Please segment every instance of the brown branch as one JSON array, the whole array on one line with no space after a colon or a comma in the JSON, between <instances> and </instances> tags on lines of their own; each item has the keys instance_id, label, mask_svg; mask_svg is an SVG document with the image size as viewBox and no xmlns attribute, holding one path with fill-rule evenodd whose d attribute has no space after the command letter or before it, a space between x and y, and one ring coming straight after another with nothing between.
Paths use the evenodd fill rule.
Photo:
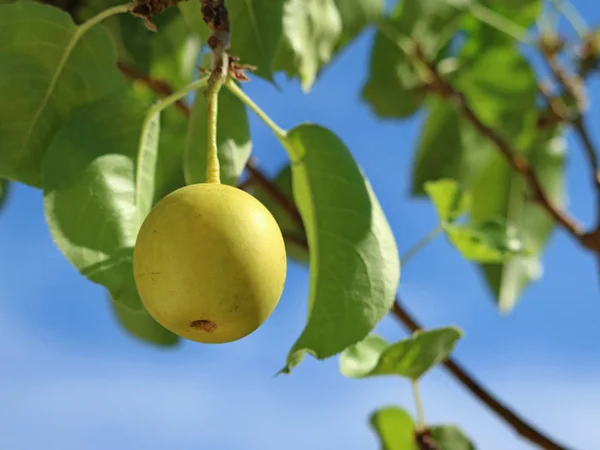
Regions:
<instances>
[{"instance_id":1,"label":"brown branch","mask_svg":"<svg viewBox=\"0 0 600 450\"><path fill-rule=\"evenodd\" d=\"M490 141L516 173L521 175L532 192L534 200L561 226L573 237L585 247L600 255L600 248L585 238L581 227L566 213L557 208L546 194L537 176L524 156L513 149L509 143L493 129L487 125L476 115L463 94L456 90L452 84L443 78L435 65L426 58L419 45L415 45L414 58L426 69L430 79L430 89L453 103L458 109L462 115L476 130L480 135Z\"/></svg>"},{"instance_id":2,"label":"brown branch","mask_svg":"<svg viewBox=\"0 0 600 450\"><path fill-rule=\"evenodd\" d=\"M469 391L513 428L521 436L547 450L567 450L567 448L558 444L545 435L541 431L536 429L485 390L485 388L458 364L453 359L449 358L443 364L453 376ZM421 325L417 323L415 319L402 306L399 298L397 297L392 310L393 315L408 329L412 332L422 329Z\"/></svg>"},{"instance_id":3,"label":"brown branch","mask_svg":"<svg viewBox=\"0 0 600 450\"><path fill-rule=\"evenodd\" d=\"M600 164L597 149L592 141L584 120L583 113L585 109L587 101L583 84L583 78L580 74L576 75L570 75L562 65L555 54L545 52L542 46L542 52L549 69L557 83L562 89L567 98L576 106L576 110L574 114L570 114L565 122L570 123L573 127L580 141L587 158L589 166L591 178L596 192L597 212L597 222L594 230L592 234L600 233Z\"/></svg>"},{"instance_id":4,"label":"brown branch","mask_svg":"<svg viewBox=\"0 0 600 450\"><path fill-rule=\"evenodd\" d=\"M266 192L268 196L282 208L288 215L294 221L301 226L303 226L302 218L294 202L283 194L276 184L267 178L257 167L254 160L250 158L246 165L246 168L257 184Z\"/></svg>"},{"instance_id":5,"label":"brown branch","mask_svg":"<svg viewBox=\"0 0 600 450\"><path fill-rule=\"evenodd\" d=\"M470 375L459 365L450 358L444 364L451 374L469 391L511 426L523 437L547 450L567 450L567 448L558 445L505 406L488 392ZM295 205L282 193L278 187L257 168L251 159L246 166L254 181L262 187L265 191L293 220L302 226L302 219ZM408 329L413 332L422 328L401 305L397 298L391 313ZM305 239L286 234L285 238L296 244L308 249L308 244ZM166 90L162 91L155 88L157 86L165 87L166 83L158 82L151 82L146 84L159 95L170 95ZM136 73L131 70L122 70L125 75L145 83L149 78L145 76L135 77ZM184 105L188 110L186 116L190 115L188 106ZM120 67L124 65L121 62Z\"/></svg>"}]
</instances>

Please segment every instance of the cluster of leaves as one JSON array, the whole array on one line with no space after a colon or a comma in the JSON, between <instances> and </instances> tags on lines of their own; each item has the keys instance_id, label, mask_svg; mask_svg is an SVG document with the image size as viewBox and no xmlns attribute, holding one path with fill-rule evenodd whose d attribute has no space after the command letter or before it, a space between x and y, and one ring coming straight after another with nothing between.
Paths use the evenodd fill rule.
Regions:
<instances>
[{"instance_id":1,"label":"cluster of leaves","mask_svg":"<svg viewBox=\"0 0 600 450\"><path fill-rule=\"evenodd\" d=\"M207 127L205 97L197 94L191 104L169 109L160 115L147 115L156 93L181 89L194 79L199 53L210 32L202 20L199 0L181 2L155 18L159 33L150 33L141 20L122 13L96 24L95 16L120 2L111 0L43 4L28 0L0 0L0 132L0 178L27 184L43 190L46 217L55 242L71 263L87 278L108 288L116 317L130 333L158 345L174 345L179 339L156 323L143 308L132 280L132 251L141 221L154 203L179 186L204 181ZM428 92L423 73L405 50L400 37L416 40L425 54L464 95L483 122L499 132L525 157L555 204L562 205L564 144L559 126L540 128L536 74L515 39L471 14L477 7L527 30L541 13L542 0L440 0L402 1L387 11L383 0L227 0L232 32L231 53L258 67L256 75L272 82L279 71L298 80L308 94L322 70L366 28L375 29L368 76L361 97L381 119L403 119L424 110L425 119L413 164L411 196L431 198L450 244L480 268L501 310L510 311L526 286L540 276L540 256L554 223L531 198L524 182L452 104ZM273 213L285 234L290 256L310 266L311 280L306 327L290 352L284 371L290 371L307 352L320 359L342 353L341 372L352 378L393 373L416 381L431 367L446 359L460 333L452 329L427 331L390 346L369 334L390 309L399 283L400 267L395 241L373 191L345 144L326 128L307 124L276 133L293 164L284 168L273 182L301 214L298 221L259 184L251 190ZM222 182L235 185L246 168L252 149L246 106L232 90L223 90L219 99L218 143ZM415 424L399 409L384 409L371 418L385 448L413 448L400 441L405 431L414 447ZM457 430L443 427L430 430L445 450L474 448ZM154 80L167 80L168 88Z\"/></svg>"}]
</instances>

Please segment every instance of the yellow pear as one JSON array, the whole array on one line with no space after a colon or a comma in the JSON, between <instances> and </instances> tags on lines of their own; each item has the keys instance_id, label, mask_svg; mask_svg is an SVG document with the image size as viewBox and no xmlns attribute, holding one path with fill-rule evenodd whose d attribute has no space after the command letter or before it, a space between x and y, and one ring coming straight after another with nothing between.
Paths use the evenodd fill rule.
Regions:
<instances>
[{"instance_id":1,"label":"yellow pear","mask_svg":"<svg viewBox=\"0 0 600 450\"><path fill-rule=\"evenodd\" d=\"M203 183L186 186L170 193L155 205L140 229L134 251L133 263L136 286L143 303L152 317L165 328L180 336L193 341L208 343L223 343L238 340L252 333L271 315L281 296L286 276L286 257L284 241L278 225L266 207L250 194L235 187L214 183Z\"/></svg>"}]
</instances>

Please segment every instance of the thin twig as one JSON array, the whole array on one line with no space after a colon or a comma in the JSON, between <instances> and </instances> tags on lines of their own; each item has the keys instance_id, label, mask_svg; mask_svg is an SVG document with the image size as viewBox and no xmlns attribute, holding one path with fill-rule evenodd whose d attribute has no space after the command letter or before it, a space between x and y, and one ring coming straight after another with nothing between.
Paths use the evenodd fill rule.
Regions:
<instances>
[{"instance_id":1,"label":"thin twig","mask_svg":"<svg viewBox=\"0 0 600 450\"><path fill-rule=\"evenodd\" d=\"M597 201L597 222L596 227L600 229L600 165L597 152L586 127L582 116L578 116L573 122L573 126L581 142L587 157L591 172L591 177L595 186Z\"/></svg>"},{"instance_id":2,"label":"thin twig","mask_svg":"<svg viewBox=\"0 0 600 450\"><path fill-rule=\"evenodd\" d=\"M600 248L593 246L584 238L584 234L580 226L566 213L557 208L547 195L535 173L524 156L513 149L509 143L494 130L483 122L474 112L464 95L455 89L453 85L442 77L435 65L426 58L419 45L415 45L414 57L427 71L430 78L430 88L444 98L452 102L459 110L462 115L476 130L480 135L490 141L516 173L521 175L532 192L534 200L561 226L579 242L584 246L600 254Z\"/></svg>"},{"instance_id":3,"label":"thin twig","mask_svg":"<svg viewBox=\"0 0 600 450\"><path fill-rule=\"evenodd\" d=\"M558 444L545 435L541 431L536 429L485 390L485 388L458 364L453 359L449 358L443 364L453 376L468 390L499 416L515 430L520 435L532 442L547 450L567 450L567 448ZM412 332L422 329L421 325L415 320L401 304L399 297L397 297L392 310L393 315L408 329Z\"/></svg>"},{"instance_id":4,"label":"thin twig","mask_svg":"<svg viewBox=\"0 0 600 450\"><path fill-rule=\"evenodd\" d=\"M541 431L535 429L515 413L510 410L494 397L459 365L449 358L444 364L451 374L469 391L511 426L523 437L547 450L567 450L567 448L554 443L550 438L545 436ZM262 187L265 191L293 220L302 226L302 221L296 207L280 190L274 183L270 180L250 161L247 165L254 181ZM412 332L422 328L401 305L397 298L391 313L398 318L405 327ZM285 234L285 238L308 250L308 244L305 239ZM143 82L145 78L136 78ZM156 84L147 84L151 88ZM133 72L127 70L126 75ZM189 111L184 114L189 116ZM154 91L160 95L160 91Z\"/></svg>"}]
</instances>

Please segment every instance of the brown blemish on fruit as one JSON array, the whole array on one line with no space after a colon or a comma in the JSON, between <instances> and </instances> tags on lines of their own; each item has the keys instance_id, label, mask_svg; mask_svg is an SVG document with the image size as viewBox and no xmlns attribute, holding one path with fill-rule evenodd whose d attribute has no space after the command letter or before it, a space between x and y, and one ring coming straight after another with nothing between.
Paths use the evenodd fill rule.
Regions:
<instances>
[{"instance_id":1,"label":"brown blemish on fruit","mask_svg":"<svg viewBox=\"0 0 600 450\"><path fill-rule=\"evenodd\" d=\"M217 326L215 323L209 320L195 320L190 323L190 327L194 328L195 329L211 333L216 330Z\"/></svg>"}]
</instances>

